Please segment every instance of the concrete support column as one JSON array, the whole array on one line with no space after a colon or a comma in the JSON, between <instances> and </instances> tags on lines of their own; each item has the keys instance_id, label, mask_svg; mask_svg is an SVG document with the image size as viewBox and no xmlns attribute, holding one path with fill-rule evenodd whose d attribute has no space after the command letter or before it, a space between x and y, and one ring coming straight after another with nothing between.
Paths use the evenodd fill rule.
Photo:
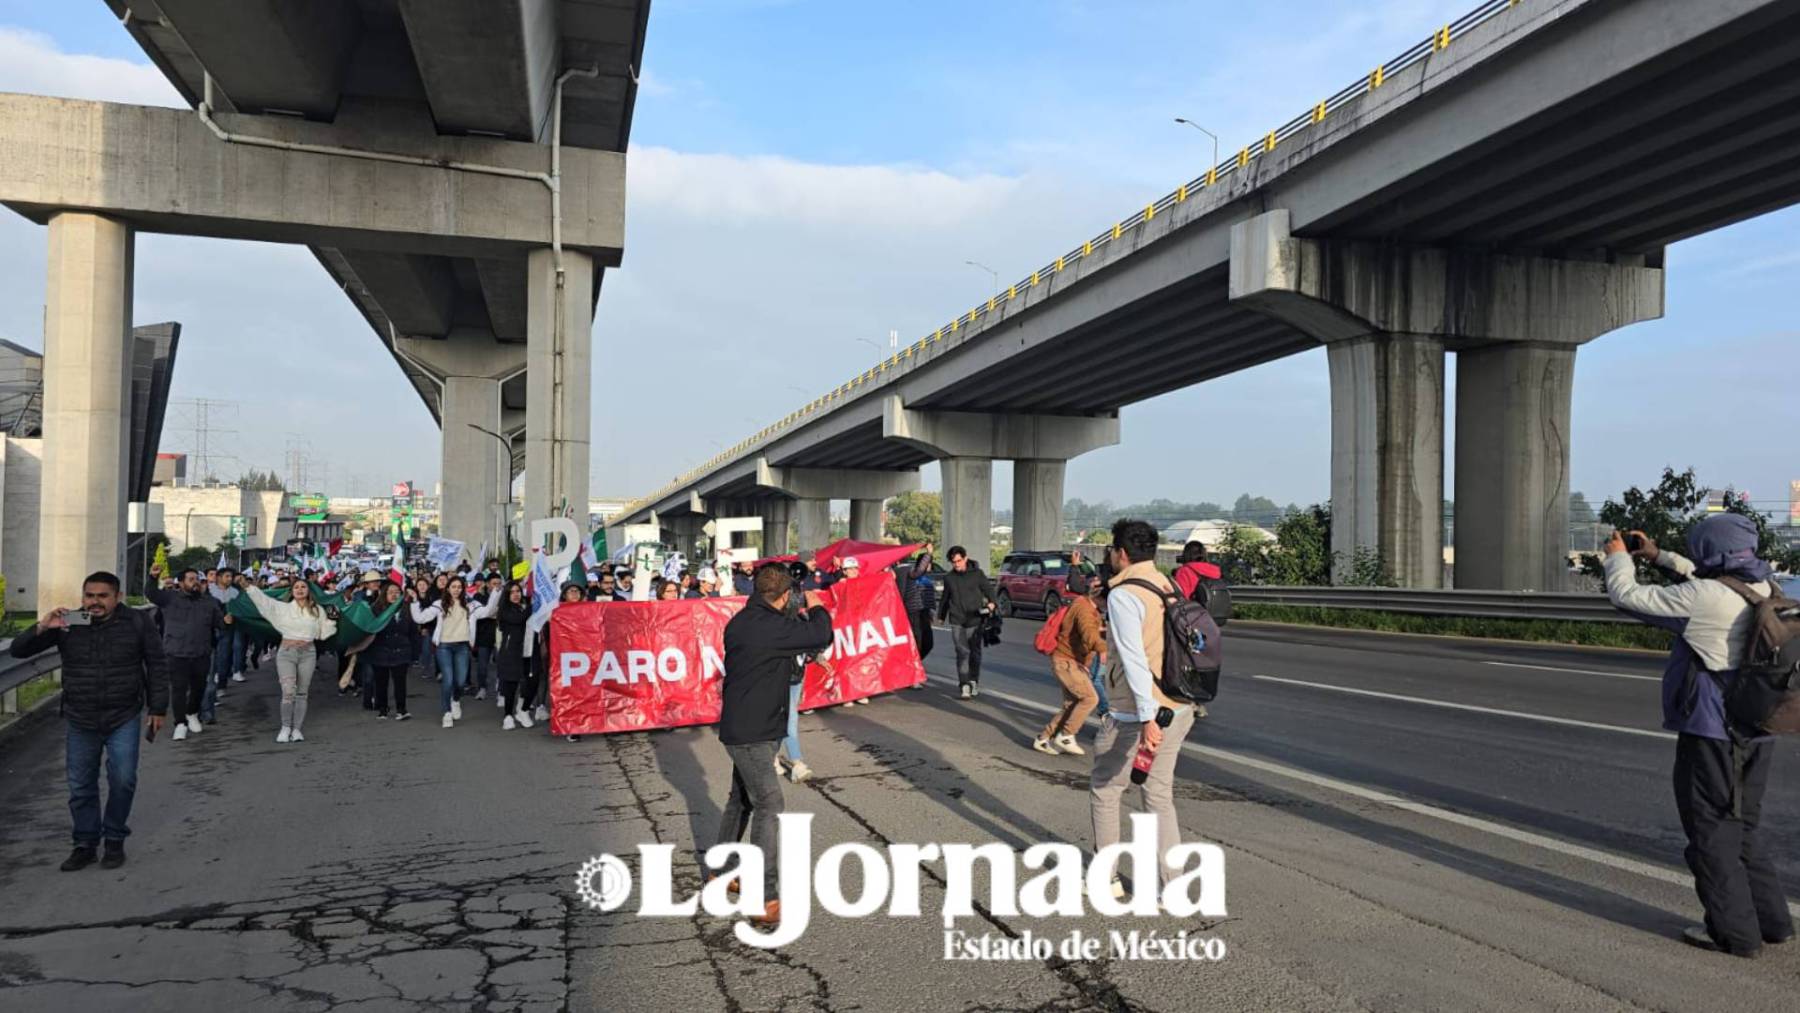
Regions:
<instances>
[{"instance_id":1,"label":"concrete support column","mask_svg":"<svg viewBox=\"0 0 1800 1013\"><path fill-rule=\"evenodd\" d=\"M1456 587L1551 591L1565 590L1568 566L1568 502L1570 475L1570 428L1575 347L1521 343L1466 350L1457 354L1457 401L1455 579Z\"/></svg>"},{"instance_id":2,"label":"concrete support column","mask_svg":"<svg viewBox=\"0 0 1800 1013\"><path fill-rule=\"evenodd\" d=\"M796 528L797 550L815 550L830 542L830 511L831 501L826 499L801 499L795 501L793 507Z\"/></svg>"},{"instance_id":3,"label":"concrete support column","mask_svg":"<svg viewBox=\"0 0 1800 1013\"><path fill-rule=\"evenodd\" d=\"M760 511L763 527L763 552L765 556L784 555L790 553L789 525L792 501L784 499L770 499L762 502Z\"/></svg>"},{"instance_id":4,"label":"concrete support column","mask_svg":"<svg viewBox=\"0 0 1800 1013\"><path fill-rule=\"evenodd\" d=\"M98 569L118 573L123 569L129 446L129 375L134 264L134 230L120 221L84 213L62 212L49 219L44 347L43 456L40 502L37 609L40 616L55 608L80 606L82 578Z\"/></svg>"},{"instance_id":5,"label":"concrete support column","mask_svg":"<svg viewBox=\"0 0 1800 1013\"><path fill-rule=\"evenodd\" d=\"M1615 262L1516 256L1479 251L1293 237L1287 210L1277 208L1232 226L1229 290L1232 302L1279 319L1328 345L1333 395L1333 547L1338 553L1374 545L1402 586L1440 587L1443 352L1459 353L1457 451L1457 587L1554 590L1563 587L1567 505L1570 385L1574 348L1611 330L1662 314L1664 277L1659 256L1635 255Z\"/></svg>"},{"instance_id":6,"label":"concrete support column","mask_svg":"<svg viewBox=\"0 0 1800 1013\"><path fill-rule=\"evenodd\" d=\"M1064 460L1015 460L1013 476L1013 547L1018 550L1043 551L1060 550L1062 545L1062 518L1066 465Z\"/></svg>"},{"instance_id":7,"label":"concrete support column","mask_svg":"<svg viewBox=\"0 0 1800 1013\"><path fill-rule=\"evenodd\" d=\"M854 540L868 542L879 542L883 535L882 515L884 501L880 499L854 499L850 501L849 526L849 537Z\"/></svg>"},{"instance_id":8,"label":"concrete support column","mask_svg":"<svg viewBox=\"0 0 1800 1013\"><path fill-rule=\"evenodd\" d=\"M941 551L947 552L950 546L961 545L967 550L971 558L985 570L991 566L992 492L992 462L984 458L950 457L939 461L941 472L943 525Z\"/></svg>"},{"instance_id":9,"label":"concrete support column","mask_svg":"<svg viewBox=\"0 0 1800 1013\"><path fill-rule=\"evenodd\" d=\"M472 558L486 542L490 552L497 554L497 533L501 525L495 500L502 483L501 461L502 447L493 437L470 426L497 433L501 424L500 381L482 377L450 376L443 381L441 406L442 422L441 460L443 481L439 525L444 537L464 541Z\"/></svg>"},{"instance_id":10,"label":"concrete support column","mask_svg":"<svg viewBox=\"0 0 1800 1013\"><path fill-rule=\"evenodd\" d=\"M1442 586L1442 537L1444 348L1442 340L1426 336L1387 334L1334 342L1327 346L1331 388L1331 466L1333 581L1345 582L1359 552L1378 554L1390 576L1403 587L1434 588Z\"/></svg>"},{"instance_id":11,"label":"concrete support column","mask_svg":"<svg viewBox=\"0 0 1800 1013\"><path fill-rule=\"evenodd\" d=\"M527 321L527 402L525 505L527 522L571 509L580 526L585 526L589 487L591 412L591 331L595 268L592 256L566 249L562 253L563 276L560 287L552 250L539 248L528 255Z\"/></svg>"}]
</instances>

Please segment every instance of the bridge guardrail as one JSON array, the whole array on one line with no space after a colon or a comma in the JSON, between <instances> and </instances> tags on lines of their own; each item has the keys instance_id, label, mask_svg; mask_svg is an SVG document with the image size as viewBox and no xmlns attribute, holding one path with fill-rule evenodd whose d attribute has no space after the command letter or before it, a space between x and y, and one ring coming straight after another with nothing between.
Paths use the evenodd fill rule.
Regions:
<instances>
[{"instance_id":1,"label":"bridge guardrail","mask_svg":"<svg viewBox=\"0 0 1800 1013\"><path fill-rule=\"evenodd\" d=\"M1282 142L1322 121L1347 103L1382 87L1388 78L1448 48L1456 39L1517 5L1520 0L1484 0L1475 9L1437 28L1430 36L1374 67L1371 71L1202 173L1098 234L1008 286L1002 287L986 300L847 381L722 452L654 492L627 505L627 516L720 464L773 437L820 410L830 406L948 337L1001 310L1002 306L1061 271L1125 236L1127 231L1150 223L1156 216L1249 167L1252 160L1271 154Z\"/></svg>"},{"instance_id":2,"label":"bridge guardrail","mask_svg":"<svg viewBox=\"0 0 1800 1013\"><path fill-rule=\"evenodd\" d=\"M1628 623L1634 620L1613 607L1606 595L1593 593L1484 591L1480 590L1438 590L1360 587L1242 585L1231 587L1234 603L1369 610L1421 615L1563 621Z\"/></svg>"}]
</instances>

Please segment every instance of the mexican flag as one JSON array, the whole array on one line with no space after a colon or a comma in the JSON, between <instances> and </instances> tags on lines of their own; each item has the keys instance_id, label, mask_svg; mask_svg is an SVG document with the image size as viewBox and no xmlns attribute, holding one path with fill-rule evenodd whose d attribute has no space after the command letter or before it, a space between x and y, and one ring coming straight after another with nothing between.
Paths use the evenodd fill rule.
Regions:
<instances>
[{"instance_id":1,"label":"mexican flag","mask_svg":"<svg viewBox=\"0 0 1800 1013\"><path fill-rule=\"evenodd\" d=\"M327 643L332 651L340 653L360 651L376 633L385 628L406 603L404 599L377 612L365 601L342 592L325 593L317 584L309 584L314 598L324 607L338 610L337 631ZM261 614L248 593L235 596L225 609L234 619L234 624L256 640L265 642L281 640L280 635ZM292 592L286 588L273 588L263 592L276 599L286 601Z\"/></svg>"}]
</instances>

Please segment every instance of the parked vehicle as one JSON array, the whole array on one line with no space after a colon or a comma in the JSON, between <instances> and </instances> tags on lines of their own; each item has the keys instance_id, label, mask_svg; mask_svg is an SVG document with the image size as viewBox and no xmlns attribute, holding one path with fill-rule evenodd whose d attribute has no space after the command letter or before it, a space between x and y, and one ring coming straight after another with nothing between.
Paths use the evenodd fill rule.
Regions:
<instances>
[{"instance_id":1,"label":"parked vehicle","mask_svg":"<svg viewBox=\"0 0 1800 1013\"><path fill-rule=\"evenodd\" d=\"M1057 551L1023 551L1008 554L1003 560L996 578L998 604L1001 616L1015 616L1022 610L1040 612L1046 617L1074 597L1067 589L1067 580L1070 570L1070 557L1068 553Z\"/></svg>"}]
</instances>

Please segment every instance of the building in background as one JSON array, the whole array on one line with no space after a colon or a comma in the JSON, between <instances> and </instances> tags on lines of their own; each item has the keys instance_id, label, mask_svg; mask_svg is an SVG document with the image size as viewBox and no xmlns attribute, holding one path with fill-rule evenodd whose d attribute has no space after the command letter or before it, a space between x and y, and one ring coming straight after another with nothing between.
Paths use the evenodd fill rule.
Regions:
<instances>
[{"instance_id":1,"label":"building in background","mask_svg":"<svg viewBox=\"0 0 1800 1013\"><path fill-rule=\"evenodd\" d=\"M288 541L296 536L296 519L282 492L246 489L235 485L157 486L152 488L150 502L161 504L170 554L178 554L193 545L212 550L229 541L235 545L235 553L228 549L226 560L246 565L281 555Z\"/></svg>"},{"instance_id":2,"label":"building in background","mask_svg":"<svg viewBox=\"0 0 1800 1013\"><path fill-rule=\"evenodd\" d=\"M157 453L152 474L152 486L176 486L188 484L187 454L182 453Z\"/></svg>"},{"instance_id":3,"label":"building in background","mask_svg":"<svg viewBox=\"0 0 1800 1013\"><path fill-rule=\"evenodd\" d=\"M41 493L43 379L41 353L0 339L0 533L0 571L5 577L5 607L9 610L36 609ZM130 503L149 501L181 327L179 323L167 322L135 327L132 332L127 421L130 432L126 497ZM143 569L143 537L127 538L127 577Z\"/></svg>"}]
</instances>

